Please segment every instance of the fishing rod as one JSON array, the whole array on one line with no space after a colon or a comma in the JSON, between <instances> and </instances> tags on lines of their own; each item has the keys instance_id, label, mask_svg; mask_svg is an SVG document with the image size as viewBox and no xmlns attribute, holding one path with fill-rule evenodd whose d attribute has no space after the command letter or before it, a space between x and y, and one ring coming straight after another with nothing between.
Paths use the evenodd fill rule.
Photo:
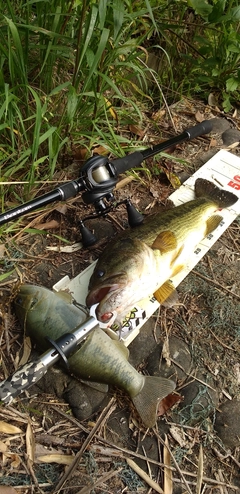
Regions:
<instances>
[{"instance_id":1,"label":"fishing rod","mask_svg":"<svg viewBox=\"0 0 240 494\"><path fill-rule=\"evenodd\" d=\"M79 349L79 346L93 330L99 327L98 322L95 318L91 316L77 327L72 333L66 333L54 341L47 337L48 340L52 347L35 360L27 363L21 367L14 373L5 380L0 383L0 403L9 404L25 390L38 382L47 372L50 367L55 364L61 358L68 369L68 358Z\"/></svg>"},{"instance_id":2,"label":"fishing rod","mask_svg":"<svg viewBox=\"0 0 240 494\"><path fill-rule=\"evenodd\" d=\"M0 225L17 218L33 210L58 200L66 200L77 195L80 191L86 204L94 203L97 214L104 214L108 208L106 204L114 197L112 192L117 182L119 174L138 166L146 159L178 143L195 138L201 135L209 133L212 129L212 122L208 120L186 130L179 135L141 152L137 151L125 157L109 161L107 157L95 156L89 159L82 168L80 178L62 185L50 192L20 206L0 215ZM67 333L54 341L48 337L47 339L51 347L38 358L25 364L0 384L0 401L8 405L25 390L29 388L43 377L51 366L61 359L68 368L68 358L78 350L81 343L88 336L90 332L99 327L97 319L91 316L82 323L71 333ZM132 223L131 227L142 221L139 214L131 205L130 201L125 200Z\"/></svg>"},{"instance_id":3,"label":"fishing rod","mask_svg":"<svg viewBox=\"0 0 240 494\"><path fill-rule=\"evenodd\" d=\"M80 220L79 225L84 247L87 247L96 242L96 237L84 226L84 221L99 216L104 216L112 210L112 204L114 200L114 195L113 190L118 180L118 176L132 168L139 167L143 161L161 152L170 147L195 138L208 133L213 129L213 124L211 120L206 120L198 124L187 129L182 133L169 139L142 151L136 151L124 157L111 160L100 155L95 155L88 159L82 168L80 176L78 179L68 182L47 193L8 211L0 214L0 225L4 224L41 207L45 206L56 201L65 201L76 196L81 191L83 200L87 204L93 204L95 208L95 214L85 217L84 220ZM134 207L130 200L126 199L114 207L124 203L127 209L129 226L133 227L143 222L143 217Z\"/></svg>"}]
</instances>

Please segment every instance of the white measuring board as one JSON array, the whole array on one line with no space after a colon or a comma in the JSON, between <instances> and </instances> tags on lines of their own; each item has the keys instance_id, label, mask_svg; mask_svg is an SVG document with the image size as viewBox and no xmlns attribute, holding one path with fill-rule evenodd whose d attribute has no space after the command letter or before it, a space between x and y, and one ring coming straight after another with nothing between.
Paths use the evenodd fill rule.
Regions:
<instances>
[{"instance_id":1,"label":"white measuring board","mask_svg":"<svg viewBox=\"0 0 240 494\"><path fill-rule=\"evenodd\" d=\"M231 207L220 212L223 219L219 226L196 246L191 258L188 261L184 269L178 274L171 279L176 288L189 273L240 213L240 159L226 150L221 150L206 163L183 184L183 185L168 197L176 206L194 199L194 188L195 180L200 177L207 179L211 181L221 188L232 192L239 197L239 200ZM153 296L139 302L138 306L134 307L130 315L123 322L123 326L118 334L119 337L127 347L138 334L144 324L159 307L159 304ZM88 291L88 283L96 263L96 260L82 272L71 280L66 276L52 287L55 291L64 290L70 291L76 302L84 305ZM99 322L101 328L106 328L106 325ZM112 336L116 338L116 331L113 331Z\"/></svg>"}]
</instances>

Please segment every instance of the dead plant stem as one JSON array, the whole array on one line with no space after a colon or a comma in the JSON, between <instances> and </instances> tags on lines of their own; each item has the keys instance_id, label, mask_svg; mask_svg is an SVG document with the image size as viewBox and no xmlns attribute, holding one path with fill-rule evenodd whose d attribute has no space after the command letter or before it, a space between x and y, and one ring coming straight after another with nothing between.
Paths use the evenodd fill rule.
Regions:
<instances>
[{"instance_id":1,"label":"dead plant stem","mask_svg":"<svg viewBox=\"0 0 240 494\"><path fill-rule=\"evenodd\" d=\"M102 425L102 423L110 410L112 411L116 408L115 400L114 396L102 412L97 421L95 425L87 437L78 453L69 467L52 492L52 494L58 494L62 489L66 482L72 475L78 466L84 452L94 436L96 435L96 433Z\"/></svg>"},{"instance_id":2,"label":"dead plant stem","mask_svg":"<svg viewBox=\"0 0 240 494\"><path fill-rule=\"evenodd\" d=\"M217 289L221 291L223 290L230 294L231 295L239 300L240 300L240 296L237 294L233 292L219 283L205 276L198 272L193 269L191 272L192 273L201 278L209 283L213 284Z\"/></svg>"}]
</instances>

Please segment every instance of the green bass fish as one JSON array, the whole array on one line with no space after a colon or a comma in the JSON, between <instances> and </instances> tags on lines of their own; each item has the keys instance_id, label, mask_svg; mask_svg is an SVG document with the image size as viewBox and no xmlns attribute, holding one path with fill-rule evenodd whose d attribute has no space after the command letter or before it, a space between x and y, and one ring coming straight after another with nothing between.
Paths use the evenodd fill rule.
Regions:
<instances>
[{"instance_id":1,"label":"green bass fish","mask_svg":"<svg viewBox=\"0 0 240 494\"><path fill-rule=\"evenodd\" d=\"M176 383L166 378L146 376L139 373L128 361L128 350L121 342L111 339L102 329L98 328L92 331L76 352L68 360L70 372L76 377L95 382L115 385L125 390L130 396L144 424L148 427L153 427L157 418L157 407L159 402L174 390ZM81 310L67 300L60 294L39 286L22 284L14 302L16 313L26 333L35 341L37 350L42 351L50 348L45 337L49 336L53 341L65 333L71 332L86 319Z\"/></svg>"},{"instance_id":2,"label":"green bass fish","mask_svg":"<svg viewBox=\"0 0 240 494\"><path fill-rule=\"evenodd\" d=\"M218 226L222 219L221 215L215 214L217 209L230 207L239 199L233 193L220 189L212 183L199 177L195 183L195 199L176 207L152 216L144 223L134 229L124 231L110 243L100 256L90 280L86 302L89 307L97 304L96 315L98 320L111 326L114 321L120 322L133 307L143 299L153 295L161 303L166 302L173 304L176 300L176 292L170 280L184 268L188 259L192 254L197 244Z\"/></svg>"}]
</instances>

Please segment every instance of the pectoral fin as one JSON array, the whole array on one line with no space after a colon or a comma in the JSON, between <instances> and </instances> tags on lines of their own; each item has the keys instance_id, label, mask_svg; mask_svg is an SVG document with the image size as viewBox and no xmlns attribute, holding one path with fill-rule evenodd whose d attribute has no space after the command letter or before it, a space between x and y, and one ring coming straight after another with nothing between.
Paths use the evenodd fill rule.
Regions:
<instances>
[{"instance_id":1,"label":"pectoral fin","mask_svg":"<svg viewBox=\"0 0 240 494\"><path fill-rule=\"evenodd\" d=\"M207 219L206 224L206 232L205 234L206 236L216 229L217 227L223 219L223 217L219 215L214 215Z\"/></svg>"},{"instance_id":2,"label":"pectoral fin","mask_svg":"<svg viewBox=\"0 0 240 494\"><path fill-rule=\"evenodd\" d=\"M160 304L164 304L164 306L169 307L176 304L178 301L178 295L173 283L169 280L163 284L159 289L154 292L154 295L156 299Z\"/></svg>"},{"instance_id":3,"label":"pectoral fin","mask_svg":"<svg viewBox=\"0 0 240 494\"><path fill-rule=\"evenodd\" d=\"M171 262L170 267L173 268L174 264L182 252L184 248L184 245L182 245L174 255Z\"/></svg>"},{"instance_id":4,"label":"pectoral fin","mask_svg":"<svg viewBox=\"0 0 240 494\"><path fill-rule=\"evenodd\" d=\"M172 266L172 275L170 276L175 276L181 272L185 267L185 265L181 264L177 264L179 265Z\"/></svg>"},{"instance_id":5,"label":"pectoral fin","mask_svg":"<svg viewBox=\"0 0 240 494\"><path fill-rule=\"evenodd\" d=\"M153 243L151 247L154 249L159 249L161 253L165 253L173 250L177 248L177 241L175 235L170 231L162 231L156 238Z\"/></svg>"}]
</instances>

